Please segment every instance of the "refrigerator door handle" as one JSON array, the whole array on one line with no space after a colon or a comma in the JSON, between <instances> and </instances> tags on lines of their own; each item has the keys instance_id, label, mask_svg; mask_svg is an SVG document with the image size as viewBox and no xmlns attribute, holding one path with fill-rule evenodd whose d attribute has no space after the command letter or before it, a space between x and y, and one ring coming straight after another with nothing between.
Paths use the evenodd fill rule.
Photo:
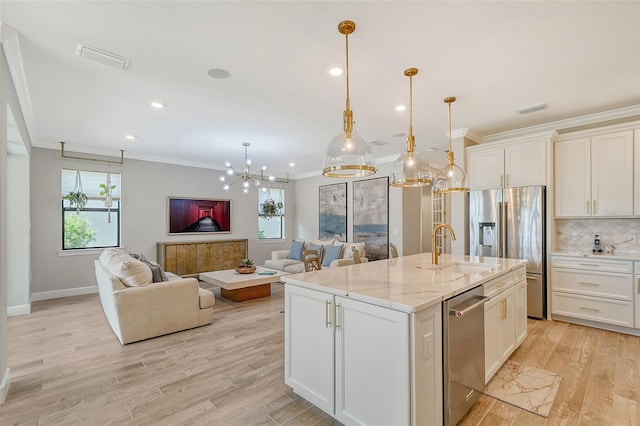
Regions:
<instances>
[{"instance_id":1,"label":"refrigerator door handle","mask_svg":"<svg viewBox=\"0 0 640 426\"><path fill-rule=\"evenodd\" d=\"M502 239L502 256L500 257L507 257L508 253L507 248L507 230L508 226L507 225L508 221L507 212L508 211L507 206L507 201L503 201L502 228L503 226Z\"/></svg>"},{"instance_id":2,"label":"refrigerator door handle","mask_svg":"<svg viewBox=\"0 0 640 426\"><path fill-rule=\"evenodd\" d=\"M503 213L502 206L502 202L498 202L497 204L498 226L497 225L498 230L498 234L497 243L498 247L497 256L501 258L503 255L504 246L503 241L503 225L504 223L502 215Z\"/></svg>"}]
</instances>

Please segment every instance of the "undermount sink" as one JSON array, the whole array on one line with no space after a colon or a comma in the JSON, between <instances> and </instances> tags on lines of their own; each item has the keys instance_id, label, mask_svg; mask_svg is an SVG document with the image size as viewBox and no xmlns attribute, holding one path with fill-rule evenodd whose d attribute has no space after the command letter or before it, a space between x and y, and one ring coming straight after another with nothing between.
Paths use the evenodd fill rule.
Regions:
<instances>
[{"instance_id":1,"label":"undermount sink","mask_svg":"<svg viewBox=\"0 0 640 426\"><path fill-rule=\"evenodd\" d=\"M458 263L452 264L445 264L435 268L437 270L449 272L459 273L466 274L477 274L491 270L490 266L480 264Z\"/></svg>"}]
</instances>

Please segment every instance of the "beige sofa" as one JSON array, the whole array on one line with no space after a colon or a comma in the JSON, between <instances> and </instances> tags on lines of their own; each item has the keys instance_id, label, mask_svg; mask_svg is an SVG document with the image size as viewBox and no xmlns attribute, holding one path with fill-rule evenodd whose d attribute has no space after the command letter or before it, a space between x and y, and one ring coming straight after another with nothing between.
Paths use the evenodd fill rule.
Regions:
<instances>
[{"instance_id":1,"label":"beige sofa","mask_svg":"<svg viewBox=\"0 0 640 426\"><path fill-rule=\"evenodd\" d=\"M213 306L215 302L213 292L199 288L199 282L194 278L183 279L176 276L168 281L152 283L151 269L141 261L131 257L124 251L113 249L105 249L99 259L95 261L95 271L101 303L108 322L121 343L125 344L209 324L213 321Z\"/></svg>"},{"instance_id":2,"label":"beige sofa","mask_svg":"<svg viewBox=\"0 0 640 426\"><path fill-rule=\"evenodd\" d=\"M365 242L353 243L344 242L333 240L311 240L304 242L304 250L309 249L311 245L343 245L340 258L333 260L327 265L322 265L323 269L327 267L332 268L354 264L352 247L356 247L360 254L361 262L369 262L365 255ZM303 262L295 259L289 259L290 250L278 250L272 252L271 259L265 261L264 266L268 268L279 270L292 274L304 272L305 271Z\"/></svg>"}]
</instances>

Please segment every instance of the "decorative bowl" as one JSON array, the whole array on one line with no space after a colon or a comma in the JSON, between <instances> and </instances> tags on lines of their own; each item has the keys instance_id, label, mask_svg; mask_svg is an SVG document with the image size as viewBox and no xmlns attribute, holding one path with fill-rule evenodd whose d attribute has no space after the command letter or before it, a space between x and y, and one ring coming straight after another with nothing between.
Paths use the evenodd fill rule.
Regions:
<instances>
[{"instance_id":1,"label":"decorative bowl","mask_svg":"<svg viewBox=\"0 0 640 426\"><path fill-rule=\"evenodd\" d=\"M256 267L242 267L240 266L235 268L235 271L241 274L250 274L255 272L256 271Z\"/></svg>"}]
</instances>

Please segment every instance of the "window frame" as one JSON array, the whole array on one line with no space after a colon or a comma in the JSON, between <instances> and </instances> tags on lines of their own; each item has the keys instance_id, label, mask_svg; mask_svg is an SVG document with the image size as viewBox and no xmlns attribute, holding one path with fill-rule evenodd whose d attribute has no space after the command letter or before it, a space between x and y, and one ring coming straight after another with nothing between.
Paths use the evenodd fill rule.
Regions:
<instances>
[{"instance_id":1,"label":"window frame","mask_svg":"<svg viewBox=\"0 0 640 426\"><path fill-rule=\"evenodd\" d=\"M283 208L281 209L282 213L278 215L272 216L272 218L278 218L280 226L280 236L276 237L260 237L260 230L261 220L269 220L264 218L264 216L261 212L260 204L263 192L260 192L258 196L258 230L257 241L264 241L285 240L285 227L286 205L286 193L284 188L269 188L266 197L262 202L268 199L275 199L273 196L269 197L271 195L271 191L279 191L277 195L278 201L283 200Z\"/></svg>"}]
</instances>

